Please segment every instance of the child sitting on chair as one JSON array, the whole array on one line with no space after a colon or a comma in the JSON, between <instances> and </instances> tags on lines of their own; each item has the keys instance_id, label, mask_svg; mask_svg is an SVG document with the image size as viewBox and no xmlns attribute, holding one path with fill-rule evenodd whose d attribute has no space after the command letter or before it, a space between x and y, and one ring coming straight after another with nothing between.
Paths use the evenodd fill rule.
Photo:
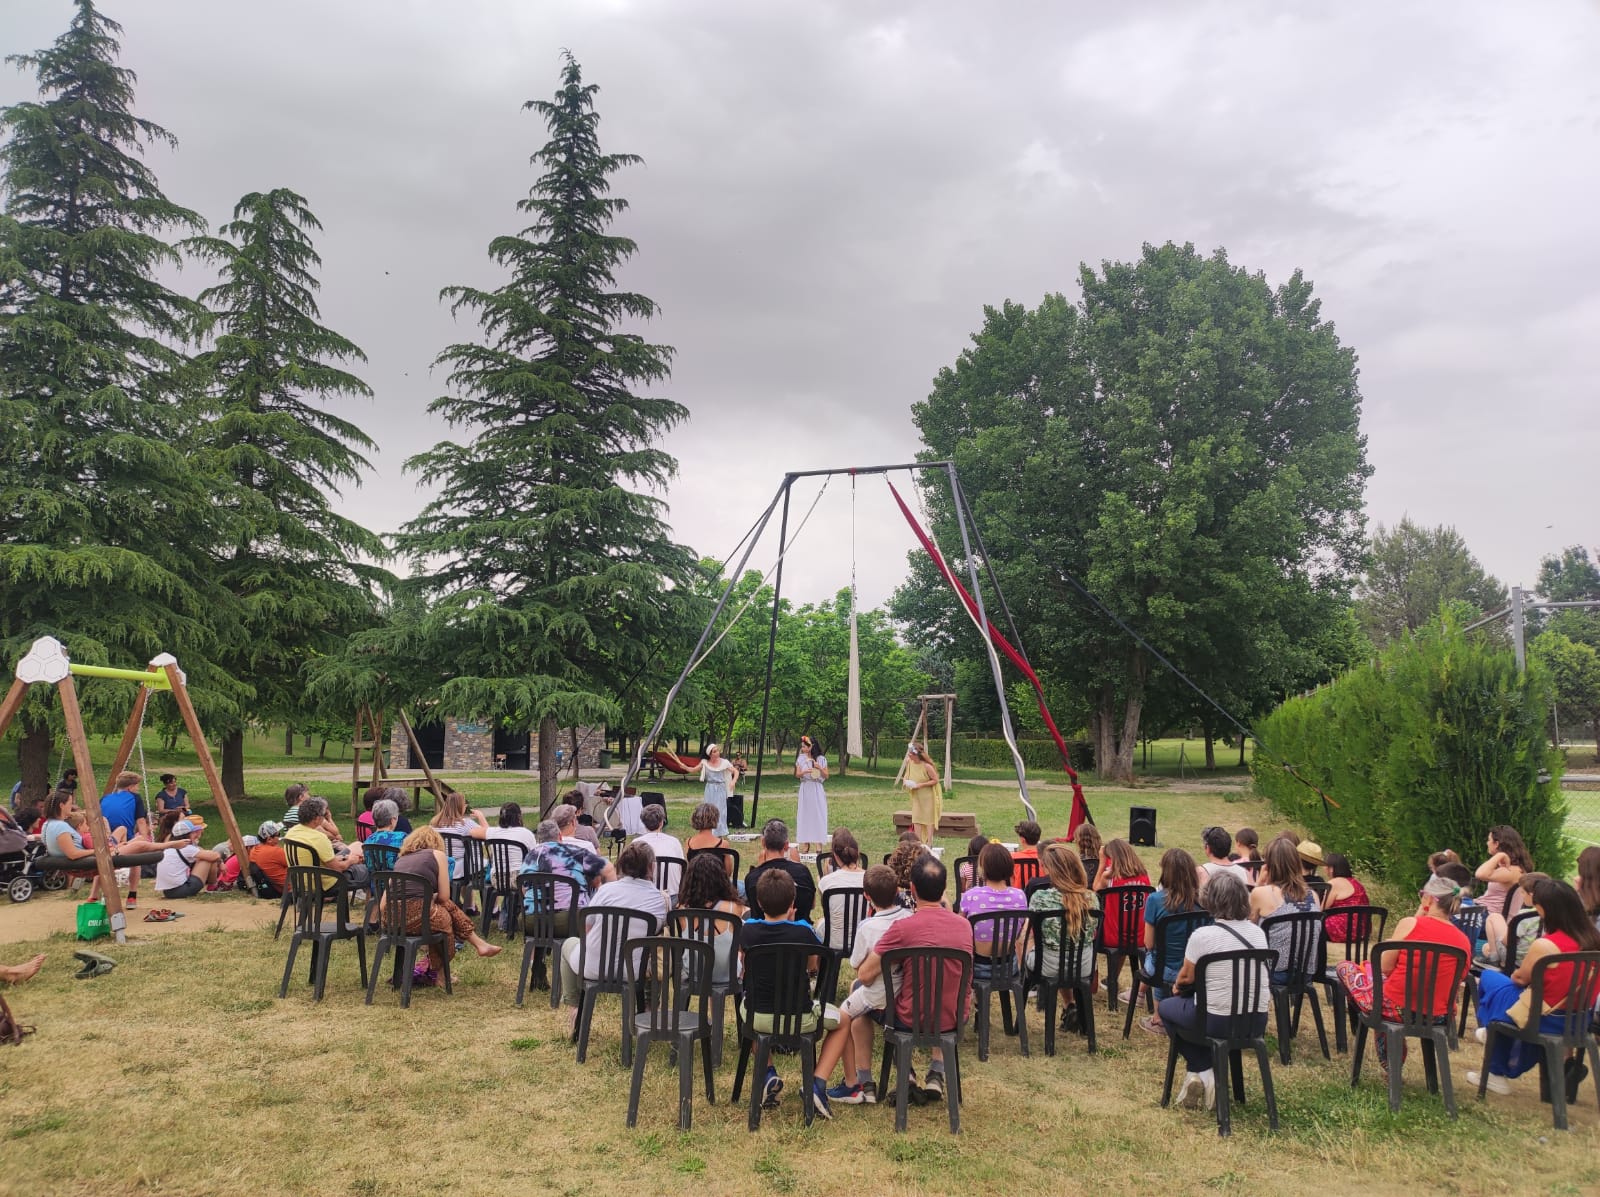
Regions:
<instances>
[{"instance_id":1,"label":"child sitting on chair","mask_svg":"<svg viewBox=\"0 0 1600 1197\"><path fill-rule=\"evenodd\" d=\"M752 919L744 925L742 937L744 951L772 944L797 944L817 949L819 942L810 924L796 918L795 907L797 891L795 881L784 869L774 867L762 871L755 887L756 906L764 917L760 920ZM772 1031L777 1005L776 976L772 966L764 960L751 961L746 957L743 986L751 1024L757 1031ZM769 1063L763 1084L763 1108L777 1108L783 1085L774 1065ZM816 1011L824 1028L831 1030L839 1025L839 1011L832 1005ZM827 1116L825 1098L816 1102L817 1111ZM819 1079L816 1091L823 1092Z\"/></svg>"}]
</instances>

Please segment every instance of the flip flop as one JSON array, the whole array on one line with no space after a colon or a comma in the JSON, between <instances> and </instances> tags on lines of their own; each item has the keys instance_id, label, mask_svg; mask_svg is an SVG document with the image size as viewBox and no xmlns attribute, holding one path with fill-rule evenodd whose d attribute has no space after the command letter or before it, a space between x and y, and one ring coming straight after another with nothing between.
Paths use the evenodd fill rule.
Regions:
<instances>
[{"instance_id":1,"label":"flip flop","mask_svg":"<svg viewBox=\"0 0 1600 1197\"><path fill-rule=\"evenodd\" d=\"M74 958L82 962L82 966L75 976L78 980L107 974L115 967L116 962L97 953L86 951L78 951L73 953Z\"/></svg>"}]
</instances>

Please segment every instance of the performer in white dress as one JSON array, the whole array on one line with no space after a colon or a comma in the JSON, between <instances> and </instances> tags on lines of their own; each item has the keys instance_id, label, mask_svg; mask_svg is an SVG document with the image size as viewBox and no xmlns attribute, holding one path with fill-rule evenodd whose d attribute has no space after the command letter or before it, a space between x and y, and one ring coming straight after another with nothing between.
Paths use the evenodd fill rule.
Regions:
<instances>
[{"instance_id":1,"label":"performer in white dress","mask_svg":"<svg viewBox=\"0 0 1600 1197\"><path fill-rule=\"evenodd\" d=\"M700 766L700 779L705 783L704 801L714 806L718 811L717 836L725 836L728 830L727 815L727 798L734 790L736 783L736 765L721 756L719 745L713 743L707 747L707 753Z\"/></svg>"},{"instance_id":2,"label":"performer in white dress","mask_svg":"<svg viewBox=\"0 0 1600 1197\"><path fill-rule=\"evenodd\" d=\"M795 839L801 851L816 851L831 838L828 822L827 799L824 783L829 778L828 761L809 736L802 736L795 766L795 776L800 779L797 824Z\"/></svg>"}]
</instances>

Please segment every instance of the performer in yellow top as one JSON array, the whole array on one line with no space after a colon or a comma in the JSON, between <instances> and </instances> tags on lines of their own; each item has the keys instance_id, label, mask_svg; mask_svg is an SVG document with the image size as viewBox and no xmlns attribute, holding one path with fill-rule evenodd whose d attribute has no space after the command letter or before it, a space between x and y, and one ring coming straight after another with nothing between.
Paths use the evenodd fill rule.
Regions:
<instances>
[{"instance_id":1,"label":"performer in yellow top","mask_svg":"<svg viewBox=\"0 0 1600 1197\"><path fill-rule=\"evenodd\" d=\"M911 795L912 828L924 844L931 844L940 817L942 802L942 789L938 770L924 748L914 742L909 745L903 783Z\"/></svg>"}]
</instances>

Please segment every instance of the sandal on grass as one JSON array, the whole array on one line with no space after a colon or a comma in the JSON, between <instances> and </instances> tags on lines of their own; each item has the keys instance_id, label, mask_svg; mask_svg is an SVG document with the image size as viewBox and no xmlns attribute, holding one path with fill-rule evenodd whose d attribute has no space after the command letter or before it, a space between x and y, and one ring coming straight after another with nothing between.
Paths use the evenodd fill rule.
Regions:
<instances>
[{"instance_id":1,"label":"sandal on grass","mask_svg":"<svg viewBox=\"0 0 1600 1197\"><path fill-rule=\"evenodd\" d=\"M161 923L171 921L179 916L174 911L164 908L157 908L149 911L144 918L144 922L155 923Z\"/></svg>"}]
</instances>

